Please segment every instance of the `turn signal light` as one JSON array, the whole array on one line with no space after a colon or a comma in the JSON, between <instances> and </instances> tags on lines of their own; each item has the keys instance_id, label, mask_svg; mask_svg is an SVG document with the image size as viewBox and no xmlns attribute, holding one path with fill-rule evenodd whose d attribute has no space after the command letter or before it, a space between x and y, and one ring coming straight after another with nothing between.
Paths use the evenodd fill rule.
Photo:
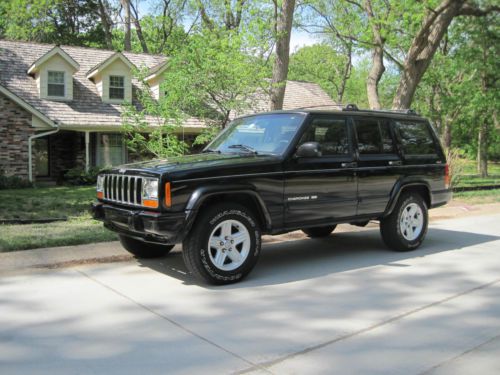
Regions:
<instances>
[{"instance_id":1,"label":"turn signal light","mask_svg":"<svg viewBox=\"0 0 500 375\"><path fill-rule=\"evenodd\" d=\"M165 203L166 207L170 208L172 204L171 195L171 186L170 182L167 182L165 185Z\"/></svg>"},{"instance_id":2,"label":"turn signal light","mask_svg":"<svg viewBox=\"0 0 500 375\"><path fill-rule=\"evenodd\" d=\"M104 195L103 192L97 192L97 198L99 199L103 199Z\"/></svg>"},{"instance_id":3,"label":"turn signal light","mask_svg":"<svg viewBox=\"0 0 500 375\"><path fill-rule=\"evenodd\" d=\"M151 208L158 208L158 202L157 200L153 200L143 199L143 203L142 201L143 206Z\"/></svg>"},{"instance_id":4,"label":"turn signal light","mask_svg":"<svg viewBox=\"0 0 500 375\"><path fill-rule=\"evenodd\" d=\"M446 164L445 167L445 174L444 179L445 187L447 190L450 186L451 180L450 169L448 164Z\"/></svg>"}]
</instances>

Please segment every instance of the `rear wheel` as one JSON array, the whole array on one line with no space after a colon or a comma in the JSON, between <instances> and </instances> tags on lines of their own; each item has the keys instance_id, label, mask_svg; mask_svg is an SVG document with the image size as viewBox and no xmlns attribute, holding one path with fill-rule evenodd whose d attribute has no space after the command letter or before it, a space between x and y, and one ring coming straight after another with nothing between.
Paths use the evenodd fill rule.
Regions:
<instances>
[{"instance_id":1,"label":"rear wheel","mask_svg":"<svg viewBox=\"0 0 500 375\"><path fill-rule=\"evenodd\" d=\"M336 226L337 225L334 225L330 226L317 227L302 229L302 230L308 237L313 238L319 238L328 236L335 230Z\"/></svg>"},{"instance_id":2,"label":"rear wheel","mask_svg":"<svg viewBox=\"0 0 500 375\"><path fill-rule=\"evenodd\" d=\"M252 212L243 206L235 204L217 204L209 209L199 217L183 243L183 257L187 268L198 278L212 284L227 284L236 282L244 278L254 267L260 253L261 230Z\"/></svg>"},{"instance_id":3,"label":"rear wheel","mask_svg":"<svg viewBox=\"0 0 500 375\"><path fill-rule=\"evenodd\" d=\"M161 245L149 243L142 241L123 235L119 235L119 239L122 246L128 251L138 258L152 258L161 257L167 255L174 247L174 245Z\"/></svg>"},{"instance_id":4,"label":"rear wheel","mask_svg":"<svg viewBox=\"0 0 500 375\"><path fill-rule=\"evenodd\" d=\"M415 193L405 193L399 199L392 213L387 217L381 220L380 225L380 229L383 240L387 246L396 251L406 251L413 250L419 247L423 241L427 232L428 224L428 212L426 204L420 195Z\"/></svg>"}]
</instances>

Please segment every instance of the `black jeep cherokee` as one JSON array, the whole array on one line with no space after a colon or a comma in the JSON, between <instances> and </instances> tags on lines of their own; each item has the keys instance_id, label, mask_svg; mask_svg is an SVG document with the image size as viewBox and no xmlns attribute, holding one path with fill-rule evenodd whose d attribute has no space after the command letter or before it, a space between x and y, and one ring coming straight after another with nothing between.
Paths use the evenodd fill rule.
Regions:
<instances>
[{"instance_id":1,"label":"black jeep cherokee","mask_svg":"<svg viewBox=\"0 0 500 375\"><path fill-rule=\"evenodd\" d=\"M211 283L222 284L239 281L252 270L261 251L261 234L278 234L300 229L310 237L328 236L340 222L364 226L370 220L379 220L382 238L389 248L400 251L416 249L424 240L428 224L428 209L446 204L451 198L448 168L443 150L433 129L428 121L412 112L367 111L348 106L342 110L334 111L300 110L263 113L236 119L209 144L201 154L130 164L110 169L99 175L97 185L98 202L93 205L94 218L103 221L107 228L118 233L123 246L138 257L164 256L178 243L183 243L183 257L187 267L194 275Z\"/></svg>"}]
</instances>

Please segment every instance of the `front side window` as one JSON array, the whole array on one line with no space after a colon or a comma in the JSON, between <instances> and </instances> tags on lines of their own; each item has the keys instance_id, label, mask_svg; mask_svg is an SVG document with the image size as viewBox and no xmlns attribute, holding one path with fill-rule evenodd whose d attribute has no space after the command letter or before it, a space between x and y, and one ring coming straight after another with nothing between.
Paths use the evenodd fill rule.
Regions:
<instances>
[{"instance_id":1,"label":"front side window","mask_svg":"<svg viewBox=\"0 0 500 375\"><path fill-rule=\"evenodd\" d=\"M369 154L392 153L394 152L394 147L390 131L388 122L384 120L374 119L356 119L355 123L358 145L358 150L360 154Z\"/></svg>"},{"instance_id":2,"label":"front side window","mask_svg":"<svg viewBox=\"0 0 500 375\"><path fill-rule=\"evenodd\" d=\"M207 146L206 150L219 151L223 153L246 152L255 152L265 154L282 154L288 147L303 121L305 116L302 114L281 113L283 114L270 114L250 116L237 119L228 125L227 129L218 136L212 143Z\"/></svg>"},{"instance_id":3,"label":"front side window","mask_svg":"<svg viewBox=\"0 0 500 375\"><path fill-rule=\"evenodd\" d=\"M318 142L321 146L321 152L323 156L344 155L349 153L349 145L347 125L346 120L342 118L314 118L309 128L302 137L298 145L308 142Z\"/></svg>"},{"instance_id":4,"label":"front side window","mask_svg":"<svg viewBox=\"0 0 500 375\"><path fill-rule=\"evenodd\" d=\"M109 97L110 99L114 99L123 100L125 96L125 86L124 82L125 80L123 76L110 76L109 79Z\"/></svg>"},{"instance_id":5,"label":"front side window","mask_svg":"<svg viewBox=\"0 0 500 375\"><path fill-rule=\"evenodd\" d=\"M406 155L425 155L436 154L436 146L429 127L425 122L407 121L397 121L396 126L397 132L402 145L403 150Z\"/></svg>"},{"instance_id":6,"label":"front side window","mask_svg":"<svg viewBox=\"0 0 500 375\"><path fill-rule=\"evenodd\" d=\"M48 71L48 96L59 97L65 97L65 73L61 71Z\"/></svg>"}]
</instances>

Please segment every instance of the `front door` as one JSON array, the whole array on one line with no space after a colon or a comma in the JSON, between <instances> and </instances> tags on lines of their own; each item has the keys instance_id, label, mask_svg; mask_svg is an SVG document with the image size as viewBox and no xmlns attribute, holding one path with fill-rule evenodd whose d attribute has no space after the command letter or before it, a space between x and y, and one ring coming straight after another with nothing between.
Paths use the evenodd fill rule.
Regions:
<instances>
[{"instance_id":1,"label":"front door","mask_svg":"<svg viewBox=\"0 0 500 375\"><path fill-rule=\"evenodd\" d=\"M35 138L33 145L33 155L35 174L36 177L48 177L50 172L49 165L49 140L47 136L43 138Z\"/></svg>"},{"instance_id":2,"label":"front door","mask_svg":"<svg viewBox=\"0 0 500 375\"><path fill-rule=\"evenodd\" d=\"M287 227L299 227L304 224L310 225L331 222L355 215L357 202L356 165L351 141L352 137L348 117L340 115L334 114L330 115L315 115L311 117L307 128L298 145L308 142L317 142L321 145L322 157L297 158L291 157L285 167L286 176L284 193L285 209L285 223Z\"/></svg>"}]
</instances>

